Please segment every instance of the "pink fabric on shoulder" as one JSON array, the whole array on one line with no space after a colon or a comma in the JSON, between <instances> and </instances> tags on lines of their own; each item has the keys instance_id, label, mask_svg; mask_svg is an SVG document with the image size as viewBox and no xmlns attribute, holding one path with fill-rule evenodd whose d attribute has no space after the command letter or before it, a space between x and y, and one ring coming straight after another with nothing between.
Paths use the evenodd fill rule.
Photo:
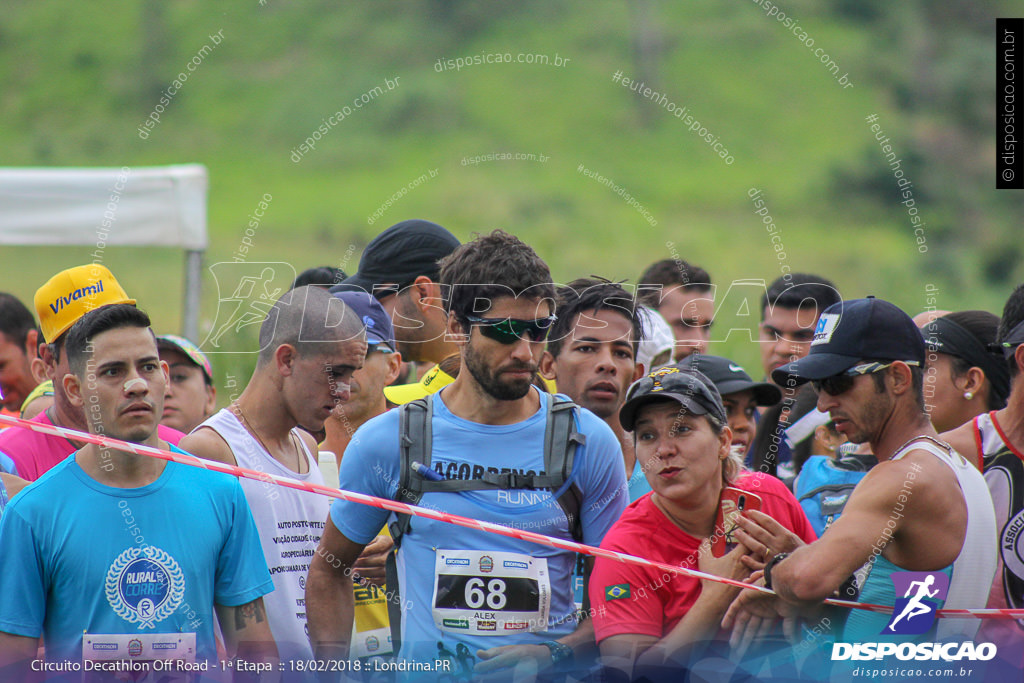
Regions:
<instances>
[{"instance_id":1,"label":"pink fabric on shoulder","mask_svg":"<svg viewBox=\"0 0 1024 683\"><path fill-rule=\"evenodd\" d=\"M0 451L9 456L15 463L19 476L32 482L78 449L66 438L44 434L20 427L12 427L0 432ZM177 430L159 424L158 431L159 438L176 446L185 435ZM44 410L30 421L48 425L53 424Z\"/></svg>"}]
</instances>

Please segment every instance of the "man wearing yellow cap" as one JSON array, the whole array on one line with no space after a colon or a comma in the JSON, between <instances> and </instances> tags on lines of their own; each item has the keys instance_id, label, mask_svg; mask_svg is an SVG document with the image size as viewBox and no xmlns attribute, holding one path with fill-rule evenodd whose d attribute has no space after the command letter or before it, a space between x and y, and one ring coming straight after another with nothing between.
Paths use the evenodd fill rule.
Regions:
<instances>
[{"instance_id":1,"label":"man wearing yellow cap","mask_svg":"<svg viewBox=\"0 0 1024 683\"><path fill-rule=\"evenodd\" d=\"M76 321L90 311L103 306L120 303L135 304L107 268L98 264L88 264L61 271L36 291L34 303L44 341L39 345L39 354L46 365L46 374L54 383L54 404L31 420L46 425L54 425L88 432L84 409L73 405L64 392L62 378L71 372L63 348L66 333ZM13 460L21 477L33 481L84 445L66 438L39 433L23 428L13 428L0 432L0 450ZM159 439L177 445L184 435L178 431L162 425L158 427Z\"/></svg>"}]
</instances>

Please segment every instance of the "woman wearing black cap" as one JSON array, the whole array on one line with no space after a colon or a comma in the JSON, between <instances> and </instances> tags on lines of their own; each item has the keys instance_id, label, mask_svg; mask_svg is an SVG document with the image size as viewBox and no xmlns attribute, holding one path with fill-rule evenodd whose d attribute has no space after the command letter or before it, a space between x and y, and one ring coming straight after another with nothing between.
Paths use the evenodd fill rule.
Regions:
<instances>
[{"instance_id":1,"label":"woman wearing black cap","mask_svg":"<svg viewBox=\"0 0 1024 683\"><path fill-rule=\"evenodd\" d=\"M993 353L987 349L995 340L1000 318L988 312L977 309L952 313L929 322L921 328L927 344L926 369L924 383L925 403L936 431L943 433L959 427L978 415L1004 407L1009 390L1009 372L1001 354Z\"/></svg>"},{"instance_id":2,"label":"woman wearing black cap","mask_svg":"<svg viewBox=\"0 0 1024 683\"><path fill-rule=\"evenodd\" d=\"M640 379L630 387L619 415L622 426L633 433L637 459L653 490L630 505L605 537L601 547L730 578L743 579L774 555L790 551L817 538L795 498L778 479L765 474L742 471L740 457L731 450L731 435L723 402L713 382L697 370L669 366ZM605 661L632 676L651 674L666 667L674 669L685 663L695 644L725 640L718 631L721 620L739 589L727 585L597 557L588 586L596 638ZM745 517L734 535L735 547L714 552L710 549L723 537L722 500L734 500ZM763 513L751 510L759 505Z\"/></svg>"}]
</instances>

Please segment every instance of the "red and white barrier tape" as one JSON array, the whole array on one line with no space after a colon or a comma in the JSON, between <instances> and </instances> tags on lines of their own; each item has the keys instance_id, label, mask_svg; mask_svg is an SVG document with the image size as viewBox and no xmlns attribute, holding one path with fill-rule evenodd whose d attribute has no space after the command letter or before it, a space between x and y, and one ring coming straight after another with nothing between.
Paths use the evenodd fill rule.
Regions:
<instances>
[{"instance_id":1,"label":"red and white barrier tape","mask_svg":"<svg viewBox=\"0 0 1024 683\"><path fill-rule=\"evenodd\" d=\"M770 594L775 593L766 588L702 572L698 570L657 562L631 555L474 519L396 501L304 482L289 478L209 460L104 436L91 434L53 425L49 425L0 414L0 422L38 432L183 464L331 497L510 537L560 549L630 564L656 568L663 571L717 582L744 589ZM935 613L940 617L1009 618L1024 619L1024 609L940 609ZM894 608L876 604L830 599L825 604L890 614Z\"/></svg>"}]
</instances>

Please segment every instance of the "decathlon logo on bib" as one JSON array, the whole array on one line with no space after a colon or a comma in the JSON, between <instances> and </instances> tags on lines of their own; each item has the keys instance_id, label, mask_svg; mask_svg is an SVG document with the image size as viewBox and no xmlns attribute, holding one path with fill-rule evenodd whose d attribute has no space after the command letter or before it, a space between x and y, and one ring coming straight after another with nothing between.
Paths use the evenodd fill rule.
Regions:
<instances>
[{"instance_id":1,"label":"decathlon logo on bib","mask_svg":"<svg viewBox=\"0 0 1024 683\"><path fill-rule=\"evenodd\" d=\"M460 630L472 635L496 636L505 631L543 630L547 627L550 610L551 588L546 559L510 552L485 552L465 550L439 549L436 554L432 614L435 625L442 631Z\"/></svg>"}]
</instances>

